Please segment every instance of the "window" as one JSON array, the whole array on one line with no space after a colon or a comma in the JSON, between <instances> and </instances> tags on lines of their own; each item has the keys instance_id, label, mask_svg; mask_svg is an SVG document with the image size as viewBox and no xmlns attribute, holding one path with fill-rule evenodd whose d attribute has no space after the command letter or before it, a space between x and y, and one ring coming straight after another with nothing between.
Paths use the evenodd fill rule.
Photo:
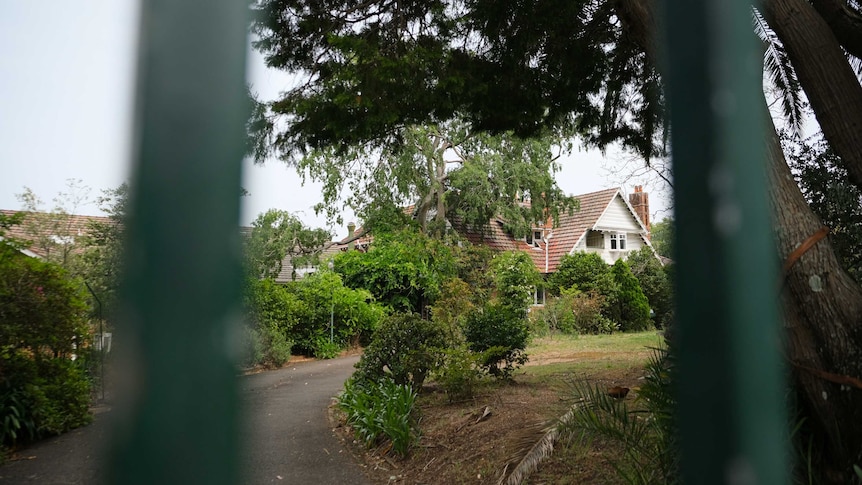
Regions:
<instances>
[{"instance_id":1,"label":"window","mask_svg":"<svg viewBox=\"0 0 862 485\"><path fill-rule=\"evenodd\" d=\"M618 234L610 234L610 250L626 250L626 233L622 233Z\"/></svg>"},{"instance_id":2,"label":"window","mask_svg":"<svg viewBox=\"0 0 862 485\"><path fill-rule=\"evenodd\" d=\"M542 240L543 234L543 230L534 230L526 235L525 239L527 243L535 247L540 247L540 243Z\"/></svg>"},{"instance_id":3,"label":"window","mask_svg":"<svg viewBox=\"0 0 862 485\"><path fill-rule=\"evenodd\" d=\"M586 241L586 246L589 248L593 248L604 249L604 236L601 232L589 230L587 234Z\"/></svg>"},{"instance_id":4,"label":"window","mask_svg":"<svg viewBox=\"0 0 862 485\"><path fill-rule=\"evenodd\" d=\"M540 287L534 287L534 305L545 305L545 293L544 288Z\"/></svg>"}]
</instances>

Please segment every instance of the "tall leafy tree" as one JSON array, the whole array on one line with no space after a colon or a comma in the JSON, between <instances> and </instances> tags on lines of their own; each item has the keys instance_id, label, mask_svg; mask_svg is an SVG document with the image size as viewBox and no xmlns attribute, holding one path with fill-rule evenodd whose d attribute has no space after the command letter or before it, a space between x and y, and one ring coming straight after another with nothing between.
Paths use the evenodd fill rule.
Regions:
<instances>
[{"instance_id":1,"label":"tall leafy tree","mask_svg":"<svg viewBox=\"0 0 862 485\"><path fill-rule=\"evenodd\" d=\"M308 74L308 80L271 105L269 116L253 120L258 150L299 151L344 139L348 144L382 139L404 126L464 117L477 129L532 134L544 127L568 127L600 146L616 140L649 158L664 152L667 123L657 48L658 17L654 0L506 1L342 1L262 0L254 27L261 39L257 44L271 66ZM862 393L836 392L836 385L805 369L818 369L841 376L862 376L862 331L858 321L862 311L862 289L843 268L828 239L815 244L785 275L784 295L787 350L800 400L810 412L812 427L826 439L822 453L817 456L827 482L848 483L853 463L862 462L862 431L846 428L846 423L862 422ZM862 30L862 10L856 0L764 0L761 12L766 25L785 53L779 64L792 69L828 141L847 171L847 182L862 189L862 154L857 131L862 124L862 85L859 80ZM774 130L767 136L769 187L778 255L784 259L822 226L792 176ZM812 295L811 281L815 276L829 287ZM279 119L287 119L286 128L277 130Z\"/></svg>"},{"instance_id":2,"label":"tall leafy tree","mask_svg":"<svg viewBox=\"0 0 862 485\"><path fill-rule=\"evenodd\" d=\"M28 245L36 249L47 261L59 264L68 270L74 271L78 255L83 246L80 236L75 230L72 217L84 207L93 203L90 195L91 189L78 179L67 179L66 190L59 193L52 201L54 206L47 210L45 203L32 189L25 187L23 192L16 195L23 209L27 213L21 225L25 232Z\"/></svg>"},{"instance_id":3,"label":"tall leafy tree","mask_svg":"<svg viewBox=\"0 0 862 485\"><path fill-rule=\"evenodd\" d=\"M252 229L245 242L245 255L248 268L256 277L275 278L281 271L285 258L289 258L294 269L292 279L296 276L295 267L317 262L318 257L324 246L331 239L331 234L323 229L309 229L297 218L288 212L274 209L270 209L256 218L252 225Z\"/></svg>"},{"instance_id":4,"label":"tall leafy tree","mask_svg":"<svg viewBox=\"0 0 862 485\"><path fill-rule=\"evenodd\" d=\"M660 221L651 224L650 234L652 246L658 254L667 258L673 258L673 244L675 227L673 218L667 217Z\"/></svg>"},{"instance_id":5,"label":"tall leafy tree","mask_svg":"<svg viewBox=\"0 0 862 485\"><path fill-rule=\"evenodd\" d=\"M317 207L333 219L337 216L341 202L352 207L363 220L365 229L380 229L381 224L392 225L394 215L408 205L412 208L405 219L415 219L424 232L442 234L448 220L471 228L482 228L495 216L504 219L512 232L521 235L538 223L558 216L560 210L573 209L575 200L565 196L557 186L553 176L558 168L554 146L559 140L549 135L528 139L517 138L510 133L492 134L472 131L464 122L453 121L426 126L409 126L399 129L396 141L377 146L371 142L350 146L340 143L315 149L295 162L298 171L324 183L323 200Z\"/></svg>"},{"instance_id":6,"label":"tall leafy tree","mask_svg":"<svg viewBox=\"0 0 862 485\"><path fill-rule=\"evenodd\" d=\"M108 221L91 221L88 226L88 231L81 243L83 248L80 259L80 273L91 289L97 296L102 306L102 316L108 318L116 311L116 292L119 286L123 257L128 195L128 185L124 183L115 189L104 190L102 194L97 200L102 211L108 214Z\"/></svg>"}]
</instances>

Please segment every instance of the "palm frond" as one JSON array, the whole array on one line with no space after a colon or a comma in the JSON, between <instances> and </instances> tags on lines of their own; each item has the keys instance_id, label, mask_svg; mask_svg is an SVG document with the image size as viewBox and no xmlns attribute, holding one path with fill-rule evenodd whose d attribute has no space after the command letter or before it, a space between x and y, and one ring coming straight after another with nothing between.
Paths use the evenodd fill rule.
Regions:
<instances>
[{"instance_id":1,"label":"palm frond","mask_svg":"<svg viewBox=\"0 0 862 485\"><path fill-rule=\"evenodd\" d=\"M514 454L514 458L505 466L497 485L518 485L526 481L532 473L536 471L541 463L552 454L557 440L560 436L560 429L562 425L572 419L576 408L572 407L568 412L558 419L556 423L543 429L543 433L538 441L534 439L526 439ZM512 470L508 472L510 465L517 460L517 462Z\"/></svg>"},{"instance_id":2,"label":"palm frond","mask_svg":"<svg viewBox=\"0 0 862 485\"><path fill-rule=\"evenodd\" d=\"M770 27L757 9L752 9L753 24L755 32L764 44L765 48L764 57L764 66L770 81L777 89L783 114L794 134L799 134L804 123L803 116L804 105L801 87L792 64L784 47L777 35Z\"/></svg>"}]
</instances>

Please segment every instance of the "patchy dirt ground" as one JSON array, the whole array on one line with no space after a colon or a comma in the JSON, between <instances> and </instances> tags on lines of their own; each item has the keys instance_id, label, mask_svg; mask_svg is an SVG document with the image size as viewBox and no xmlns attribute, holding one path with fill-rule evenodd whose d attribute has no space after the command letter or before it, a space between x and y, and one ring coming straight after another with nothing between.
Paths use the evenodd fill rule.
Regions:
<instances>
[{"instance_id":1,"label":"patchy dirt ground","mask_svg":"<svg viewBox=\"0 0 862 485\"><path fill-rule=\"evenodd\" d=\"M531 356L531 362L517 373L513 385L490 382L481 387L475 398L465 402L449 403L444 392L432 383L425 386L418 402L420 409L420 440L405 459L387 455L385 448L368 450L355 441L349 428L339 423L336 410L332 414L337 433L362 465L371 481L377 484L496 484L507 464L541 437L547 425L567 410L571 392L568 383L573 379L585 380L591 384L609 388L619 386L633 388L626 399L634 400L643 375L643 365L651 353L647 348L642 350L549 352ZM617 452L610 443L594 442L588 451L559 450L531 477L529 484L619 483L610 461Z\"/></svg>"}]
</instances>

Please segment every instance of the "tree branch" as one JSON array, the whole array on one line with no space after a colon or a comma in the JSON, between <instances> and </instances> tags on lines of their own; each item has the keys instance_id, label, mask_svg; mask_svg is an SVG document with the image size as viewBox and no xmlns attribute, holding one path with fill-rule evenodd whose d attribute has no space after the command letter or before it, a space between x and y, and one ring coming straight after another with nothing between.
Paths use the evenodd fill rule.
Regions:
<instances>
[{"instance_id":1,"label":"tree branch","mask_svg":"<svg viewBox=\"0 0 862 485\"><path fill-rule=\"evenodd\" d=\"M840 0L811 0L811 4L827 23L843 48L852 55L858 58L862 59L862 15L844 1Z\"/></svg>"},{"instance_id":2,"label":"tree branch","mask_svg":"<svg viewBox=\"0 0 862 485\"><path fill-rule=\"evenodd\" d=\"M862 87L847 60L838 41L827 23L806 0L764 0L762 11L769 24L780 39L796 71L798 79L810 102L812 108L823 132L830 145L840 157L841 162L848 172L850 181L857 187L862 188L862 153L858 149L857 138L862 129Z\"/></svg>"}]
</instances>

